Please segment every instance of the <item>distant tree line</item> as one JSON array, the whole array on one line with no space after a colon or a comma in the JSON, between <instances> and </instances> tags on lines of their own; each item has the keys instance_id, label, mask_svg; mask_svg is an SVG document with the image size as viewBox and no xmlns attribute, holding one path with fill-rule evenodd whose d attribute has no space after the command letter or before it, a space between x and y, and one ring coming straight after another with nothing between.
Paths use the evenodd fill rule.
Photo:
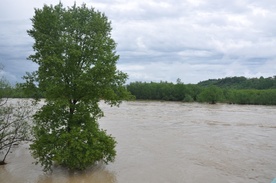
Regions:
<instances>
[{"instance_id":1,"label":"distant tree line","mask_svg":"<svg viewBox=\"0 0 276 183\"><path fill-rule=\"evenodd\" d=\"M153 100L176 101L190 102L221 103L242 104L265 105L276 105L276 76L272 77L264 78L263 77L257 78L233 77L229 77L222 79L211 79L194 84L183 84L179 78L175 84L170 82L161 81L159 82L132 82L125 87L139 100ZM43 93L39 92L33 92L37 89L30 90L29 92L24 92L20 84L15 85L17 86L3 88L1 89L6 97L13 98L43 98Z\"/></svg>"},{"instance_id":2,"label":"distant tree line","mask_svg":"<svg viewBox=\"0 0 276 183\"><path fill-rule=\"evenodd\" d=\"M265 105L276 105L276 78L264 78L262 77L258 79L257 78L249 79L242 77L232 77L234 78L229 78L214 80L209 80L201 82L197 84L183 84L179 78L176 84L168 82L138 82L134 82L127 85L127 89L139 100L157 100L172 101L195 102L201 102L214 104L219 102L219 103L242 104Z\"/></svg>"},{"instance_id":3,"label":"distant tree line","mask_svg":"<svg viewBox=\"0 0 276 183\"><path fill-rule=\"evenodd\" d=\"M36 90L35 89L38 89L34 86L35 88L34 90L30 91L23 90L22 86L21 84L17 84L14 86L9 85L3 88L0 88L2 95L2 97L7 98L43 98L43 93Z\"/></svg>"},{"instance_id":4,"label":"distant tree line","mask_svg":"<svg viewBox=\"0 0 276 183\"><path fill-rule=\"evenodd\" d=\"M198 83L199 87L200 86L206 87L212 85L217 86L221 88L234 89L257 89L261 90L266 89L276 89L276 76L272 77L264 78L265 77L255 78L248 78L244 77L240 76L242 77L228 77L220 79L211 79L204 81Z\"/></svg>"}]
</instances>

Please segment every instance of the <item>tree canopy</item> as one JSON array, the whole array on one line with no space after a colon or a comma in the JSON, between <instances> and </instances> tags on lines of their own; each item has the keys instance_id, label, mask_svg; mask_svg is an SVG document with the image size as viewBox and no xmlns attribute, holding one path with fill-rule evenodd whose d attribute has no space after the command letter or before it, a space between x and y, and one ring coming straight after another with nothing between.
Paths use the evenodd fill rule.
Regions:
<instances>
[{"instance_id":1,"label":"tree canopy","mask_svg":"<svg viewBox=\"0 0 276 183\"><path fill-rule=\"evenodd\" d=\"M127 85L127 89L138 99L147 100L159 100L172 101L195 102L205 102L213 104L218 103L244 104L265 105L276 105L276 89L258 89L254 88L248 89L237 89L233 86L238 86L239 84L234 82L228 87L219 86L215 84L217 80L210 80L197 84L186 84L179 82L175 83L161 82L158 83L154 82L147 83L145 82L134 82ZM266 79L261 79L260 84L261 85L266 82ZM276 81L271 78L268 80ZM204 86L201 85L205 82Z\"/></svg>"},{"instance_id":2,"label":"tree canopy","mask_svg":"<svg viewBox=\"0 0 276 183\"><path fill-rule=\"evenodd\" d=\"M276 76L272 77L268 77L266 78L262 77L258 78L247 78L242 76L240 77L235 76L237 77L228 77L220 79L211 79L204 81L199 82L198 85L200 86L207 87L211 85L213 85L217 86L221 88L234 89L276 89Z\"/></svg>"},{"instance_id":3,"label":"tree canopy","mask_svg":"<svg viewBox=\"0 0 276 183\"><path fill-rule=\"evenodd\" d=\"M60 3L54 6L52 5L46 5L41 9L35 9L35 14L32 20L33 28L27 31L28 33L35 41L33 48L35 52L28 58L39 65L38 71L25 76L26 82L24 85L25 89L34 89L43 94L45 101L45 105L35 114L34 121L35 122L34 133L35 140L31 146L33 156L43 165L45 170L50 170L53 160L72 169L83 169L91 165L100 160L107 162L113 161L116 154L115 147L116 142L114 138L109 135L107 135L105 131L100 129L97 120L104 115L98 104L101 99L111 105L119 105L122 100L127 98L130 94L125 90L124 84L127 78L127 74L117 70L116 65L119 57L116 53L116 43L111 37L111 24L107 17L102 13L92 8L88 8L84 3L81 7L75 5L66 8Z\"/></svg>"}]
</instances>

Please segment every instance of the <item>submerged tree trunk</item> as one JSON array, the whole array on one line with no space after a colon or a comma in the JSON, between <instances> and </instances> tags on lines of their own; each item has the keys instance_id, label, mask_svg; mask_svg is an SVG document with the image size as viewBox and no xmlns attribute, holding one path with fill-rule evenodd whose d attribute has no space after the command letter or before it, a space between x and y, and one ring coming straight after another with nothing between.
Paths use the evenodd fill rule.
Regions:
<instances>
[{"instance_id":1,"label":"submerged tree trunk","mask_svg":"<svg viewBox=\"0 0 276 183\"><path fill-rule=\"evenodd\" d=\"M4 165L8 163L3 162L5 161L0 161L0 165Z\"/></svg>"},{"instance_id":2,"label":"submerged tree trunk","mask_svg":"<svg viewBox=\"0 0 276 183\"><path fill-rule=\"evenodd\" d=\"M10 151L12 144L10 144L6 153L4 156L3 160L1 162L0 160L0 165L5 165L6 164L5 161L7 156Z\"/></svg>"}]
</instances>

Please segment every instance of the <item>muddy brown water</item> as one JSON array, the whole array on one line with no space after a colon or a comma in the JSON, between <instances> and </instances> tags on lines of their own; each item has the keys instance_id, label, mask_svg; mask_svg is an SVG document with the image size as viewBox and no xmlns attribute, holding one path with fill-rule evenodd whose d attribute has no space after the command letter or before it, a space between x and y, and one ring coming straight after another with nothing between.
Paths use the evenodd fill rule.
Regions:
<instances>
[{"instance_id":1,"label":"muddy brown water","mask_svg":"<svg viewBox=\"0 0 276 183\"><path fill-rule=\"evenodd\" d=\"M117 154L115 162L107 165L98 164L83 172L72 172L60 167L54 167L52 174L45 174L39 165L31 164L35 161L31 156L28 149L29 145L24 143L13 149L7 160L8 164L0 167L0 183L7 183L107 183L207 183L269 183L276 175L276 106L268 106L229 105L223 104L212 105L192 103L156 102L137 101L133 102L124 102L119 108L115 107L111 108L103 103L100 104L106 115L99 122L102 128L115 137L117 141Z\"/></svg>"}]
</instances>

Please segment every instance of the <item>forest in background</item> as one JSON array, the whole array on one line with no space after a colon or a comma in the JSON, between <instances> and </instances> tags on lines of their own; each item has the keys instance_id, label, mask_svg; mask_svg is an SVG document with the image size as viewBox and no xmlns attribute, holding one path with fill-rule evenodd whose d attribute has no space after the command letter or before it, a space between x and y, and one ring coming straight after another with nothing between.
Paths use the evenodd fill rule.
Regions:
<instances>
[{"instance_id":1,"label":"forest in background","mask_svg":"<svg viewBox=\"0 0 276 183\"><path fill-rule=\"evenodd\" d=\"M262 77L258 78L254 78L238 77L228 77L221 79L211 79L204 81L198 83L199 86L203 86L204 87L213 85L221 88L230 89L256 89L260 90L269 89L276 89L276 76L272 77L270 77L266 78Z\"/></svg>"},{"instance_id":2,"label":"forest in background","mask_svg":"<svg viewBox=\"0 0 276 183\"><path fill-rule=\"evenodd\" d=\"M263 77L257 78L233 77L229 77L221 79L211 79L194 84L186 84L182 83L180 79L177 80L176 84L167 82L152 82L148 83L144 82L134 82L127 85L127 89L139 100L157 100L172 101L195 102L201 102L214 104L217 103L242 104L265 105L276 105L276 76L265 78Z\"/></svg>"},{"instance_id":3,"label":"forest in background","mask_svg":"<svg viewBox=\"0 0 276 183\"><path fill-rule=\"evenodd\" d=\"M276 76L266 78L262 77L258 78L230 77L219 79L211 79L197 83L199 84L184 84L179 78L176 83L163 81L157 82L133 82L127 85L126 87L137 100L156 100L171 101L194 102L213 103L245 104L262 105L276 105ZM16 86L12 87L0 88L4 91L5 97L14 98L30 98L39 97L43 98L43 93L39 93L30 91L25 94L18 83Z\"/></svg>"}]
</instances>

